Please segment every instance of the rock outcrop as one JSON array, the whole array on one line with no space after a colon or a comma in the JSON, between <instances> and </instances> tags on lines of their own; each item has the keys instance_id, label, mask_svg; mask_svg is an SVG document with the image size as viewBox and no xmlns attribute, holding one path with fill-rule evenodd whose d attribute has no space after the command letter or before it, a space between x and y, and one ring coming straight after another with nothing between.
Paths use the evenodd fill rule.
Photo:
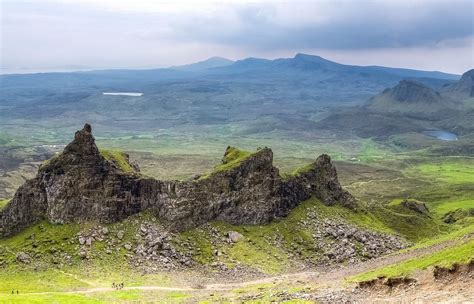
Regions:
<instances>
[{"instance_id":1,"label":"rock outcrop","mask_svg":"<svg viewBox=\"0 0 474 304\"><path fill-rule=\"evenodd\" d=\"M35 178L29 180L19 188L14 197L0 212L0 236L11 235L40 220L47 220L53 223L67 223L93 220L105 223L119 221L131 215L147 210L151 211L172 230L184 230L212 220L220 220L233 224L256 224L269 222L273 219L287 215L299 203L315 196L328 205L339 203L347 207L354 207L354 198L339 185L335 169L328 155L322 155L303 172L284 180L272 163L274 153L268 148L263 148L228 167L192 181L163 181L143 176L139 172L136 166L129 164L127 155L121 154L119 159L110 156L104 157L96 146L90 125L86 124L82 130L76 132L74 140L64 149L63 153L51 159L41 166Z\"/></svg>"}]
</instances>

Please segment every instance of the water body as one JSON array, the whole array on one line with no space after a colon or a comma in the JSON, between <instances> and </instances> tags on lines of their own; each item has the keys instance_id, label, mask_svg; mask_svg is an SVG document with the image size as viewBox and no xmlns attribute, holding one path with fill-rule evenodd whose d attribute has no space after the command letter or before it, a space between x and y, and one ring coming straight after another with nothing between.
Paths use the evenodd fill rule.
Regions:
<instances>
[{"instance_id":1,"label":"water body","mask_svg":"<svg viewBox=\"0 0 474 304\"><path fill-rule=\"evenodd\" d=\"M458 140L458 138L456 134L447 131L439 130L433 130L431 131L424 131L423 134L442 140L449 141L453 141Z\"/></svg>"},{"instance_id":2,"label":"water body","mask_svg":"<svg viewBox=\"0 0 474 304\"><path fill-rule=\"evenodd\" d=\"M135 92L103 92L103 95L121 96L131 96L138 97L143 96L143 93Z\"/></svg>"}]
</instances>

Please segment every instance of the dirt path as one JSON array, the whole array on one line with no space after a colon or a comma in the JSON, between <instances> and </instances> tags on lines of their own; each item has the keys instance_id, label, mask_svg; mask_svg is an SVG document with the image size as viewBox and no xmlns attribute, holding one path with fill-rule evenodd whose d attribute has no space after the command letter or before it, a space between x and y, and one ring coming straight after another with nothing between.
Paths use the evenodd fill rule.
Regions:
<instances>
[{"instance_id":1,"label":"dirt path","mask_svg":"<svg viewBox=\"0 0 474 304\"><path fill-rule=\"evenodd\" d=\"M347 267L334 268L317 271L310 271L286 274L242 282L232 282L205 284L202 288L182 287L146 286L131 286L123 288L125 290L150 290L173 291L191 291L195 292L212 291L229 291L238 288L266 283L273 283L293 281L310 281L329 289L344 286L344 279L349 276L353 276L374 269L405 261L417 257L424 256L474 238L474 234L470 234L462 239L450 240L427 247L389 255L378 258ZM60 292L49 292L27 293L30 294L59 294L63 293L72 294L86 294L100 292L107 292L114 291L114 288L102 287L94 287L94 288L71 290ZM91 282L84 281L85 283L92 284Z\"/></svg>"},{"instance_id":2,"label":"dirt path","mask_svg":"<svg viewBox=\"0 0 474 304\"><path fill-rule=\"evenodd\" d=\"M302 280L309 279L312 281L333 285L340 285L345 278L366 272L375 269L426 255L436 252L474 238L474 234L471 234L461 239L450 240L422 248L415 249L403 252L399 252L377 258L356 264L349 267L331 268L319 271L311 271L286 274L249 281L232 283L212 284L206 285L206 289L213 290L220 290L238 288L256 284L276 282L284 281L289 279L294 280Z\"/></svg>"}]
</instances>

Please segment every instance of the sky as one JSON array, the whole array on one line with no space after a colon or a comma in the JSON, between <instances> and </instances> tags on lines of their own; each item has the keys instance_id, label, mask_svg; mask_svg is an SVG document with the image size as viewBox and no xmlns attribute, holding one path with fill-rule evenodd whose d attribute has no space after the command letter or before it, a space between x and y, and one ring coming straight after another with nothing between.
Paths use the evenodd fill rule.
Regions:
<instances>
[{"instance_id":1,"label":"sky","mask_svg":"<svg viewBox=\"0 0 474 304\"><path fill-rule=\"evenodd\" d=\"M248 57L274 58L291 57L298 53L314 54L340 63L362 65L377 65L441 71L460 74L474 67L474 0L298 0L290 1L248 0L179 0L171 1L149 0L29 0L0 0L0 65L2 73L117 68L134 68L141 69L163 67L191 63L215 56L236 60Z\"/></svg>"}]
</instances>

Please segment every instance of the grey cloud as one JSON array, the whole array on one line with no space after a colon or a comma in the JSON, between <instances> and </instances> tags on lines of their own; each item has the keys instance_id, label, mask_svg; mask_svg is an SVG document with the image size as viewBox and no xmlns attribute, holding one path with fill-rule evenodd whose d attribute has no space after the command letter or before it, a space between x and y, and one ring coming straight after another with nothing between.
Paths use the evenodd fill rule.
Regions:
<instances>
[{"instance_id":1,"label":"grey cloud","mask_svg":"<svg viewBox=\"0 0 474 304\"><path fill-rule=\"evenodd\" d=\"M462 49L462 54L472 53L473 29L473 1L448 0L378 1L362 0L354 1L344 0L271 2L217 5L215 11L209 12L202 8L195 11L146 11L106 10L94 5L83 5L64 0L60 2L42 1L0 1L1 21L0 63L2 69L80 65L98 68L119 67L151 67L187 63L216 55L238 59L249 56L275 57L308 50L331 55L341 51L347 59L360 50L373 50L396 49L408 56L410 48L445 50L442 54ZM474 65L472 58L452 58L452 64L447 55L440 64L433 52L428 64L434 68L451 66L460 61L466 70ZM413 67L413 61L405 60L396 65L403 66L406 62ZM381 51L396 57L394 52ZM374 59L373 64L385 64ZM379 51L379 59L383 57Z\"/></svg>"},{"instance_id":2,"label":"grey cloud","mask_svg":"<svg viewBox=\"0 0 474 304\"><path fill-rule=\"evenodd\" d=\"M398 5L390 5L391 1L332 1L332 4L327 3L326 9L320 11L320 5L303 2L289 2L283 5L286 10L287 14L293 14L296 7L307 11L314 12L315 18L320 14L327 14L327 20L323 22L308 23L303 25L281 24L276 20L269 18L273 12L273 6L266 4L256 4L243 7L229 7L227 14L238 16L238 22L240 26L236 28L232 21L226 23L222 16L211 18L195 18L187 21L179 20L175 26L175 35L181 39L204 41L234 45L244 45L256 49L289 48L356 49L425 46L434 46L446 40L453 40L460 41L473 35L473 1L424 1L398 2Z\"/></svg>"}]
</instances>

